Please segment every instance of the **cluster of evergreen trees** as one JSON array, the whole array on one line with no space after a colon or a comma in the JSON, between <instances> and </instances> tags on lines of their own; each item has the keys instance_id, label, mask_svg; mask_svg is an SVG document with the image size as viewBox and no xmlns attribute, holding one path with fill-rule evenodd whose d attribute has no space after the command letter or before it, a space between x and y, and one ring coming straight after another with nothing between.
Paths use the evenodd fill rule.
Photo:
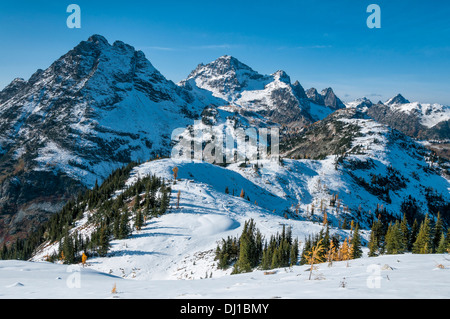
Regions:
<instances>
[{"instance_id":1,"label":"cluster of evergreen trees","mask_svg":"<svg viewBox=\"0 0 450 319\"><path fill-rule=\"evenodd\" d=\"M443 222L439 212L434 224L427 214L420 223L415 219L411 226L405 213L402 220L397 220L388 224L382 222L381 217L372 223L371 235L369 243L369 256L376 256L382 254L400 254L406 252L411 252L417 254L444 253L450 251L450 235L449 237L450 228L445 232Z\"/></svg>"},{"instance_id":2,"label":"cluster of evergreen trees","mask_svg":"<svg viewBox=\"0 0 450 319\"><path fill-rule=\"evenodd\" d=\"M330 263L334 261L343 261L362 257L362 242L358 224L351 221L350 224L350 238L345 238L343 242L336 236L330 236L328 224L324 224L324 229L314 236L309 236L305 241L301 255L300 261L300 265L320 263L326 261Z\"/></svg>"},{"instance_id":3,"label":"cluster of evergreen trees","mask_svg":"<svg viewBox=\"0 0 450 319\"><path fill-rule=\"evenodd\" d=\"M137 182L124 190L126 181L129 177L131 171L138 163L133 162L113 172L104 182L101 186L95 185L93 189L78 195L77 199L68 202L60 212L54 215L27 238L18 240L8 248L5 244L0 251L0 259L17 259L28 260L41 244L59 242L59 253L47 257L47 261L61 260L65 263L70 264L80 262L83 256L90 256L95 255L106 256L112 239L126 239L131 233L133 228L140 230L147 219L159 216L165 213L169 206L171 188L167 186L164 180L155 176L147 176L143 178L138 178ZM83 236L77 232L70 232L76 222L84 216L85 212L89 212L88 224L95 228L89 236ZM114 195L118 191L122 192L118 195Z\"/></svg>"},{"instance_id":4,"label":"cluster of evergreen trees","mask_svg":"<svg viewBox=\"0 0 450 319\"><path fill-rule=\"evenodd\" d=\"M276 236L271 236L269 241L265 240L260 231L256 227L255 223L252 219L244 223L244 228L240 237L229 237L216 247L216 260L218 260L218 269L226 269L233 265L233 269L232 274L248 272L255 268L259 268L265 270L283 267L288 267L297 264L299 247L298 240L292 238L291 228L283 227L281 234L277 232Z\"/></svg>"}]
</instances>

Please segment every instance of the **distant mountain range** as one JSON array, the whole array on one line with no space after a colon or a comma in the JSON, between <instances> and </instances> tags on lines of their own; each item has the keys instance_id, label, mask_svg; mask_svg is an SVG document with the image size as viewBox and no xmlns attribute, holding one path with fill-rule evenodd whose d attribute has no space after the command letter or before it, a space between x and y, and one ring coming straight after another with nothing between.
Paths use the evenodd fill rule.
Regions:
<instances>
[{"instance_id":1,"label":"distant mountain range","mask_svg":"<svg viewBox=\"0 0 450 319\"><path fill-rule=\"evenodd\" d=\"M347 107L353 107L364 108L368 115L380 122L388 125L403 132L409 136L424 140L450 140L450 106L446 106L439 104L433 104L414 102L410 102L400 94L398 94L384 103L380 102L375 104L365 98L357 100L353 102L347 103Z\"/></svg>"}]
</instances>

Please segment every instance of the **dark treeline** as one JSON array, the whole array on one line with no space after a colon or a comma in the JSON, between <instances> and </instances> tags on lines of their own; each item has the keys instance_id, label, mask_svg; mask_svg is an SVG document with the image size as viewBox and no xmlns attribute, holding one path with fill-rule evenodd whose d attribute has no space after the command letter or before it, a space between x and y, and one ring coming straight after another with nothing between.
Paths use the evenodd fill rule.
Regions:
<instances>
[{"instance_id":1,"label":"dark treeline","mask_svg":"<svg viewBox=\"0 0 450 319\"><path fill-rule=\"evenodd\" d=\"M450 228L446 231L439 211L435 221L429 218L428 214L419 220L416 218L411 222L405 212L402 219L393 221L386 223L380 218L374 221L372 225L370 241L368 245L369 249L369 256L377 256L383 254L401 254L407 252L418 254L444 253L450 251L450 235L449 237Z\"/></svg>"},{"instance_id":2,"label":"dark treeline","mask_svg":"<svg viewBox=\"0 0 450 319\"><path fill-rule=\"evenodd\" d=\"M272 236L267 242L264 238L252 219L244 223L244 228L240 237L229 237L221 242L216 249L216 260L218 260L218 269L226 269L233 265L233 274L248 272L257 267L264 270L291 266L297 264L299 245L298 240L292 238L291 228L283 226L282 232Z\"/></svg>"},{"instance_id":3,"label":"dark treeline","mask_svg":"<svg viewBox=\"0 0 450 319\"><path fill-rule=\"evenodd\" d=\"M83 254L90 256L94 255L105 256L109 248L109 242L113 239L125 239L131 234L133 227L139 230L147 219L164 214L169 206L171 188L167 186L164 180L153 176L138 178L137 182L130 187L126 187L125 182L129 178L131 170L140 163L133 162L113 172L100 186L96 183L94 188L78 195L76 199L69 201L60 212L54 215L26 238L18 240L8 247L4 245L0 252L0 259L16 259L25 260L29 259L39 246L45 243L52 243L59 242L59 253L47 257L47 261L54 261L58 259L68 264L80 262ZM88 213L88 222L94 229L88 237L75 231L69 231L75 226L75 222L84 217Z\"/></svg>"}]
</instances>

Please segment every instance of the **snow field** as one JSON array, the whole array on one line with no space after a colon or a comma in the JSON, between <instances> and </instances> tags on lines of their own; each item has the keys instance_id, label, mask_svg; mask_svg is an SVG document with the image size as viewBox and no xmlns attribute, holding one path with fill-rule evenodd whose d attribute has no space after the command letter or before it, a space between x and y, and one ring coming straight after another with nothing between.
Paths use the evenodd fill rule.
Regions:
<instances>
[{"instance_id":1,"label":"snow field","mask_svg":"<svg viewBox=\"0 0 450 319\"><path fill-rule=\"evenodd\" d=\"M193 280L135 280L125 279L86 268L55 264L18 261L0 261L0 298L5 299L15 298L26 299L62 299L66 298L101 299L115 298L128 299L142 298L151 299L269 299L273 298L304 299L313 298L318 299L397 299L448 299L450 295L450 259L448 255L416 255L406 254L385 256L370 258L366 257L350 261L348 267L346 262L336 262L330 267L326 264L317 264L309 281L309 266L297 266L285 269L277 269L274 274L266 275L262 270L244 274ZM117 294L110 293L115 285L117 289Z\"/></svg>"}]
</instances>

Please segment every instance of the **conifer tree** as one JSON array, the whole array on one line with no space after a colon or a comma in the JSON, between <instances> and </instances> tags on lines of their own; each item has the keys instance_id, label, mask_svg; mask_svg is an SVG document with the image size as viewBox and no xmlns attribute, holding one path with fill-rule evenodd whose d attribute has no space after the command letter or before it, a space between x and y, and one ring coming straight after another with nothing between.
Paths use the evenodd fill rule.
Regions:
<instances>
[{"instance_id":1,"label":"conifer tree","mask_svg":"<svg viewBox=\"0 0 450 319\"><path fill-rule=\"evenodd\" d=\"M350 258L350 250L349 245L346 238L340 248L339 253L339 259L343 261L347 261L347 266L349 265L348 262L348 261Z\"/></svg>"},{"instance_id":2,"label":"conifer tree","mask_svg":"<svg viewBox=\"0 0 450 319\"><path fill-rule=\"evenodd\" d=\"M440 241L436 250L436 253L441 254L445 253L447 251L447 247L445 235L443 232L441 235Z\"/></svg>"},{"instance_id":3,"label":"conifer tree","mask_svg":"<svg viewBox=\"0 0 450 319\"><path fill-rule=\"evenodd\" d=\"M63 249L64 263L69 264L73 264L75 261L75 254L74 245L72 237L68 234L68 231L66 231L66 234L63 241Z\"/></svg>"},{"instance_id":4,"label":"conifer tree","mask_svg":"<svg viewBox=\"0 0 450 319\"><path fill-rule=\"evenodd\" d=\"M418 222L417 219L414 219L413 226L412 224L410 235L408 246L408 251L412 251L413 247L413 245L417 239L417 236L419 232L419 229L420 227Z\"/></svg>"},{"instance_id":5,"label":"conifer tree","mask_svg":"<svg viewBox=\"0 0 450 319\"><path fill-rule=\"evenodd\" d=\"M98 247L97 251L101 257L102 257L106 256L109 249L109 239L107 227L105 225L101 227L99 231L99 240Z\"/></svg>"},{"instance_id":6,"label":"conifer tree","mask_svg":"<svg viewBox=\"0 0 450 319\"><path fill-rule=\"evenodd\" d=\"M291 246L289 259L290 261L290 266L293 266L297 264L299 248L299 244L298 239L295 239L292 245Z\"/></svg>"},{"instance_id":7,"label":"conifer tree","mask_svg":"<svg viewBox=\"0 0 450 319\"><path fill-rule=\"evenodd\" d=\"M351 243L350 259L354 259L359 258L362 256L362 250L361 245L362 247L361 241L361 237L359 231L359 225L357 222L356 225L354 227L353 235L350 245Z\"/></svg>"},{"instance_id":8,"label":"conifer tree","mask_svg":"<svg viewBox=\"0 0 450 319\"><path fill-rule=\"evenodd\" d=\"M440 212L438 212L436 222L433 228L432 241L432 251L435 252L438 247L441 240L441 236L442 236L444 230L443 223L442 218L441 220Z\"/></svg>"},{"instance_id":9,"label":"conifer tree","mask_svg":"<svg viewBox=\"0 0 450 319\"><path fill-rule=\"evenodd\" d=\"M165 214L168 208L170 199L169 196L169 194L170 190L164 187L164 188L161 189L162 193L160 206L159 213L161 215Z\"/></svg>"},{"instance_id":10,"label":"conifer tree","mask_svg":"<svg viewBox=\"0 0 450 319\"><path fill-rule=\"evenodd\" d=\"M304 244L301 256L300 265L303 265L308 263L308 261L307 257L308 253L312 248L312 240L310 235L308 238L305 238L305 244Z\"/></svg>"},{"instance_id":11,"label":"conifer tree","mask_svg":"<svg viewBox=\"0 0 450 319\"><path fill-rule=\"evenodd\" d=\"M139 209L135 214L135 226L136 230L141 230L144 223L144 218L141 210Z\"/></svg>"},{"instance_id":12,"label":"conifer tree","mask_svg":"<svg viewBox=\"0 0 450 319\"><path fill-rule=\"evenodd\" d=\"M445 237L445 243L444 245L447 251L450 253L450 228L448 228L447 233L447 235Z\"/></svg>"},{"instance_id":13,"label":"conifer tree","mask_svg":"<svg viewBox=\"0 0 450 319\"><path fill-rule=\"evenodd\" d=\"M393 224L391 223L388 228L387 233L385 238L386 252L388 254L400 254L404 252L405 248L405 242L403 237L403 233L400 225L398 221L397 221Z\"/></svg>"},{"instance_id":14,"label":"conifer tree","mask_svg":"<svg viewBox=\"0 0 450 319\"><path fill-rule=\"evenodd\" d=\"M402 234L403 242L403 250L405 250L405 251L409 250L410 240L410 233L408 225L408 221L406 215L404 213L402 221L400 225L401 230Z\"/></svg>"},{"instance_id":15,"label":"conifer tree","mask_svg":"<svg viewBox=\"0 0 450 319\"><path fill-rule=\"evenodd\" d=\"M368 256L370 257L374 257L378 255L379 251L379 246L377 238L374 231L372 229L370 236L369 242L368 245L369 251Z\"/></svg>"},{"instance_id":16,"label":"conifer tree","mask_svg":"<svg viewBox=\"0 0 450 319\"><path fill-rule=\"evenodd\" d=\"M428 215L426 215L424 220L421 224L419 230L416 241L414 242L412 252L416 254L428 254L432 252L432 241L431 234L430 221L428 217Z\"/></svg>"},{"instance_id":17,"label":"conifer tree","mask_svg":"<svg viewBox=\"0 0 450 319\"><path fill-rule=\"evenodd\" d=\"M307 262L310 266L310 270L309 279L310 281L313 269L313 265L317 263L319 263L323 261L323 254L324 248L322 244L322 239L320 239L314 247L309 251L306 253Z\"/></svg>"},{"instance_id":18,"label":"conifer tree","mask_svg":"<svg viewBox=\"0 0 450 319\"><path fill-rule=\"evenodd\" d=\"M330 240L330 244L329 248L327 252L327 257L328 265L331 266L333 262L333 261L337 260L337 253L338 248L333 240Z\"/></svg>"},{"instance_id":19,"label":"conifer tree","mask_svg":"<svg viewBox=\"0 0 450 319\"><path fill-rule=\"evenodd\" d=\"M130 232L129 219L129 214L127 210L126 210L121 214L120 221L120 226L119 235L118 239L123 239L127 238Z\"/></svg>"},{"instance_id":20,"label":"conifer tree","mask_svg":"<svg viewBox=\"0 0 450 319\"><path fill-rule=\"evenodd\" d=\"M256 267L259 262L259 258L258 245L256 242L257 232L260 232L255 230L255 225L252 219L244 224L244 229L239 241L239 257L237 261L234 266L233 272L234 274L239 273L247 272L251 271L253 267Z\"/></svg>"},{"instance_id":21,"label":"conifer tree","mask_svg":"<svg viewBox=\"0 0 450 319\"><path fill-rule=\"evenodd\" d=\"M141 198L139 192L137 192L135 198L135 200L133 208L134 210L138 210L140 208L140 204Z\"/></svg>"}]
</instances>

